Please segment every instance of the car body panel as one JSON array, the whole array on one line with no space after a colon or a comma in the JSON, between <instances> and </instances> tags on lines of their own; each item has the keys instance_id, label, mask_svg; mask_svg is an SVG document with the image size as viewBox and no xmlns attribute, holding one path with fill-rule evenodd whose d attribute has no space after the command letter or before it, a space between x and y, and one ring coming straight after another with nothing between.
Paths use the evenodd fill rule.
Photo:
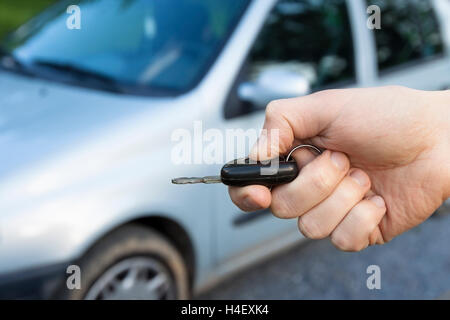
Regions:
<instances>
[{"instance_id":1,"label":"car body panel","mask_svg":"<svg viewBox=\"0 0 450 320\"><path fill-rule=\"evenodd\" d=\"M190 236L196 247L209 240L210 215L198 213L210 211L210 201L198 202L198 190L203 188L207 192L211 192L203 185L195 190L178 188L170 183L170 179L187 171L182 166L173 168L167 166L171 153L171 134L174 129L199 118L194 108L200 107L199 101L188 101L195 95L187 96L181 99L157 100L153 104L145 99L122 99L116 96L97 94L83 89L77 90L67 87L58 87L48 83L47 94L54 101L67 101L61 108L70 108L70 103L93 107L101 105L111 108L107 110L98 110L108 114L103 123L96 121L96 126L84 125L82 116L78 115L57 126L60 132L48 130L42 124L42 130L37 130L33 138L47 140L49 134L60 140L60 147L53 150L40 149L26 160L13 175L3 177L0 183L1 238L0 247L0 271L5 272L30 266L66 260L81 254L97 239L116 226L135 218L151 215L162 215L172 219L188 230L196 230ZM187 104L194 106L189 117L184 117L177 122L175 115L185 110ZM15 77L14 86L25 88L29 85L29 79ZM63 131L80 131L81 138L77 140ZM210 264L208 255L203 254L198 265ZM18 153L21 146L11 139ZM196 168L198 174L204 174L204 168ZM5 143L1 149L7 151L10 145ZM191 212L186 208L196 208L199 212ZM26 88L31 92L39 89ZM110 115L116 113L117 117Z\"/></svg>"}]
</instances>

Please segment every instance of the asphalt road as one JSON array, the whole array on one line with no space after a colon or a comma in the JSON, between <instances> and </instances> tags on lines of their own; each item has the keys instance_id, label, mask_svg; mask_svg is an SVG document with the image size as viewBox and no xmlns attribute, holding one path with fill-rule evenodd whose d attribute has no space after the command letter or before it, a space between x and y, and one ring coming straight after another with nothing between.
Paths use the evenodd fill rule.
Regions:
<instances>
[{"instance_id":1,"label":"asphalt road","mask_svg":"<svg viewBox=\"0 0 450 320\"><path fill-rule=\"evenodd\" d=\"M443 214L435 215L423 224L382 246L371 247L359 253L348 253L340 252L331 245L328 240L314 241L307 241L269 260L242 272L220 284L212 290L198 297L202 299L437 299L450 298L450 209ZM381 289L368 290L366 283L369 276L366 272L368 265L379 265L381 272Z\"/></svg>"}]
</instances>

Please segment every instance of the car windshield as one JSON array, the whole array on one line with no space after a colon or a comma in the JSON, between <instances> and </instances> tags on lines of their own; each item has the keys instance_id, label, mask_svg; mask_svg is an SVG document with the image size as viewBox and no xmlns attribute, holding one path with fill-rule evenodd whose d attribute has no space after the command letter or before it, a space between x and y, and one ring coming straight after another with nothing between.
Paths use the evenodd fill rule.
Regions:
<instances>
[{"instance_id":1,"label":"car windshield","mask_svg":"<svg viewBox=\"0 0 450 320\"><path fill-rule=\"evenodd\" d=\"M59 2L11 34L2 45L2 56L9 56L9 61L2 66L15 66L36 76L43 75L55 77L64 77L74 84L86 83L86 79L93 78L98 82L118 85L129 90L139 92L165 92L173 94L185 92L193 87L198 83L218 54L244 11L250 0L235 0L231 1L215 0L78 0Z\"/></svg>"}]
</instances>

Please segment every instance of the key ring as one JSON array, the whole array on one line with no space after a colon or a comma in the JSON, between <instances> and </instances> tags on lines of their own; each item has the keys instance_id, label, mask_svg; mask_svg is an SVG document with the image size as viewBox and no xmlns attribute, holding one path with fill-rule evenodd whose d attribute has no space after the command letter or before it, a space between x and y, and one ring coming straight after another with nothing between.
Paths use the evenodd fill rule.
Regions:
<instances>
[{"instance_id":1,"label":"key ring","mask_svg":"<svg viewBox=\"0 0 450 320\"><path fill-rule=\"evenodd\" d=\"M289 160L293 153L295 151L302 148L308 148L313 150L317 152L319 155L322 154L322 151L317 147L313 145L306 144L302 144L295 147L290 151L286 158L286 161L290 161Z\"/></svg>"}]
</instances>

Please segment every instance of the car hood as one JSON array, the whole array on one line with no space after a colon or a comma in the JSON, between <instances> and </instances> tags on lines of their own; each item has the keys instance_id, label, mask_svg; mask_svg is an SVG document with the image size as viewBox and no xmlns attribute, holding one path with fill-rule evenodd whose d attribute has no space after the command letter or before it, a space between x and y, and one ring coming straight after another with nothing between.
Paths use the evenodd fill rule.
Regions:
<instances>
[{"instance_id":1,"label":"car hood","mask_svg":"<svg viewBox=\"0 0 450 320\"><path fill-rule=\"evenodd\" d=\"M88 140L109 125L127 118L154 108L156 113L157 99L151 99L133 98L85 89L61 85L41 80L28 78L6 72L0 72L0 180L45 159L54 153L59 153L70 149L84 139Z\"/></svg>"}]
</instances>

